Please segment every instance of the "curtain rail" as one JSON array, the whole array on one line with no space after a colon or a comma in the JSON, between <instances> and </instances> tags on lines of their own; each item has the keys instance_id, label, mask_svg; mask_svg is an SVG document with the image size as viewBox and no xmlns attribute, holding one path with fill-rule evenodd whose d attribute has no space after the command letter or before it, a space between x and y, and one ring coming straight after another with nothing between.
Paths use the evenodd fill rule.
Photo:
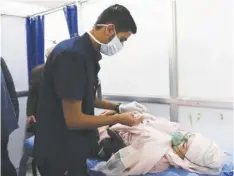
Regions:
<instances>
[{"instance_id":1,"label":"curtain rail","mask_svg":"<svg viewBox=\"0 0 234 176\"><path fill-rule=\"evenodd\" d=\"M182 97L173 98L167 97L145 97L122 95L124 96L116 95L104 95L104 98L114 101L135 101L143 103L165 104L171 105L172 104L179 106L199 107L204 108L220 109L233 110L233 107L234 103L232 99L232 101L228 101L210 100L198 99ZM18 97L27 97L28 95L28 91L20 91L16 93Z\"/></svg>"},{"instance_id":2,"label":"curtain rail","mask_svg":"<svg viewBox=\"0 0 234 176\"><path fill-rule=\"evenodd\" d=\"M26 16L19 15L9 14L2 12L4 13L0 12L0 15L3 16L8 16L21 18L25 18Z\"/></svg>"},{"instance_id":3,"label":"curtain rail","mask_svg":"<svg viewBox=\"0 0 234 176\"><path fill-rule=\"evenodd\" d=\"M122 101L135 101L145 103L165 104L172 105L183 106L196 107L207 108L218 109L222 109L233 110L234 101L228 101L210 100L200 99L181 97L172 98L170 97L147 97L129 96L110 95L106 95L105 98L109 100Z\"/></svg>"},{"instance_id":4,"label":"curtain rail","mask_svg":"<svg viewBox=\"0 0 234 176\"><path fill-rule=\"evenodd\" d=\"M30 15L16 15L12 14L8 13L10 14L4 12L0 12L0 15L5 16L10 16L24 18L31 17L35 17L39 15L47 15L58 11L62 9L67 6L76 4L77 3L81 3L78 1L73 1L75 2L68 3L61 6L60 6L50 9L43 11Z\"/></svg>"},{"instance_id":5,"label":"curtain rail","mask_svg":"<svg viewBox=\"0 0 234 176\"><path fill-rule=\"evenodd\" d=\"M28 17L32 17L32 18L37 16L40 15L47 15L58 11L63 9L65 7L71 5L73 5L79 2L77 1L73 1L75 2L68 3L61 6L50 9L37 13L27 16Z\"/></svg>"}]
</instances>

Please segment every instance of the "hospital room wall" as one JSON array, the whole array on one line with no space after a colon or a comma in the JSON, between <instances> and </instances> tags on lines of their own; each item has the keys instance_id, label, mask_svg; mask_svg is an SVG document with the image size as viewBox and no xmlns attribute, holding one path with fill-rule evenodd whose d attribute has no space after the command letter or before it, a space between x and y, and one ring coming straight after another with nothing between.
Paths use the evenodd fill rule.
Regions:
<instances>
[{"instance_id":1,"label":"hospital room wall","mask_svg":"<svg viewBox=\"0 0 234 176\"><path fill-rule=\"evenodd\" d=\"M4 15L5 16L1 16L1 22L0 20L1 30L1 55L5 60L8 66L13 78L17 91L23 91L28 90L28 80L27 67L26 34L25 25L26 21L25 18L16 17ZM10 136L8 148L9 148L9 155L15 167L18 168L20 159L21 159L23 148L23 143L25 135L26 119L26 97L21 97L23 98L19 98L19 105L20 111L18 125L19 123L19 128L13 132Z\"/></svg>"},{"instance_id":2,"label":"hospital room wall","mask_svg":"<svg viewBox=\"0 0 234 176\"><path fill-rule=\"evenodd\" d=\"M218 100L229 101L233 99L233 84L231 84L233 77L233 70L232 33L233 29L232 0L152 0L145 1L125 0L92 0L82 4L79 10L79 30L81 34L91 29L97 19L98 15L107 7L116 3L122 4L130 10L137 24L137 34L132 36L124 46L124 49L119 53L111 58L104 56L101 62L102 68L99 75L101 79L104 93L110 95L123 95L146 96L166 97L170 96L169 73L169 56L173 58L175 57L172 51L172 45L173 17L176 16L176 37L178 65L178 96L202 99ZM172 12L172 1L176 2L176 14Z\"/></svg>"},{"instance_id":3,"label":"hospital room wall","mask_svg":"<svg viewBox=\"0 0 234 176\"><path fill-rule=\"evenodd\" d=\"M178 71L179 97L188 97L214 100L233 101L233 63L234 59L233 46L233 28L234 24L233 7L233 0L176 0L177 31Z\"/></svg>"},{"instance_id":4,"label":"hospital room wall","mask_svg":"<svg viewBox=\"0 0 234 176\"><path fill-rule=\"evenodd\" d=\"M232 11L232 4L231 0L176 0L177 37L178 65L178 98L188 97L192 99L196 99L228 102L233 101L233 69L232 32L232 24L233 20ZM125 46L123 51L112 58L104 57L101 63L102 67L100 74L104 94L118 96L133 95L139 97L143 96L158 97L170 97L169 84L169 60L168 53L170 53L170 37L172 28L169 24L173 21L170 17L171 13L171 0L138 1L126 0L105 0L95 1L95 0L83 4L79 12L81 20L80 30L81 34L91 28L100 12L109 5L116 3L121 3L130 9L138 25L138 33L131 38ZM185 128L195 132L200 132L218 142L222 148L228 152L233 152L233 111L229 110L206 108L187 107L179 106L178 111L178 120ZM147 104L152 114L169 118L170 114L168 105Z\"/></svg>"},{"instance_id":5,"label":"hospital room wall","mask_svg":"<svg viewBox=\"0 0 234 176\"><path fill-rule=\"evenodd\" d=\"M177 34L178 80L178 97L188 97L194 99L210 100L216 102L220 101L229 102L233 102L233 67L234 55L232 46L233 42L232 38L233 34L234 19L233 12L233 4L232 0L176 0ZM233 110L215 109L188 107L179 106L178 111L179 122L188 129L194 132L200 132L209 137L216 140L225 151L233 153L234 149L233 142Z\"/></svg>"},{"instance_id":6,"label":"hospital room wall","mask_svg":"<svg viewBox=\"0 0 234 176\"><path fill-rule=\"evenodd\" d=\"M79 10L80 19L79 26L80 35L88 31L92 28L101 12L106 8L117 3L123 5L129 9L135 20L137 25L137 34L130 37L124 45L124 48L120 52L113 56L109 57L103 55L103 59L100 63L102 68L99 74L102 84L102 89L104 94L117 95L149 96L158 96L169 97L169 62L168 58L169 48L168 43L171 39L172 19L171 0L149 0L145 1L127 0L92 0L89 2L84 3Z\"/></svg>"}]
</instances>

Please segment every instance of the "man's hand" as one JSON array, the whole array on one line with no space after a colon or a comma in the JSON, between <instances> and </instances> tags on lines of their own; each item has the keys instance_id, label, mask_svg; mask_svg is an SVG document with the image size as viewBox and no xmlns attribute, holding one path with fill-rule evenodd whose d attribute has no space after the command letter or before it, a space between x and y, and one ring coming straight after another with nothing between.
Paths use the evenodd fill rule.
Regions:
<instances>
[{"instance_id":1,"label":"man's hand","mask_svg":"<svg viewBox=\"0 0 234 176\"><path fill-rule=\"evenodd\" d=\"M104 111L99 115L104 116L111 116L117 114L117 112L112 110L108 110Z\"/></svg>"},{"instance_id":2,"label":"man's hand","mask_svg":"<svg viewBox=\"0 0 234 176\"><path fill-rule=\"evenodd\" d=\"M27 127L31 127L30 126L32 122L36 122L35 116L28 116L26 122Z\"/></svg>"},{"instance_id":3,"label":"man's hand","mask_svg":"<svg viewBox=\"0 0 234 176\"><path fill-rule=\"evenodd\" d=\"M136 111L141 113L148 112L148 108L145 107L145 106L134 101L135 102L133 102L126 104L121 104L119 107L120 114L121 113L132 112Z\"/></svg>"},{"instance_id":4,"label":"man's hand","mask_svg":"<svg viewBox=\"0 0 234 176\"><path fill-rule=\"evenodd\" d=\"M119 117L118 122L121 124L129 126L134 126L139 124L142 123L143 119L142 117L136 118L134 117L133 113L125 113L118 115Z\"/></svg>"}]
</instances>

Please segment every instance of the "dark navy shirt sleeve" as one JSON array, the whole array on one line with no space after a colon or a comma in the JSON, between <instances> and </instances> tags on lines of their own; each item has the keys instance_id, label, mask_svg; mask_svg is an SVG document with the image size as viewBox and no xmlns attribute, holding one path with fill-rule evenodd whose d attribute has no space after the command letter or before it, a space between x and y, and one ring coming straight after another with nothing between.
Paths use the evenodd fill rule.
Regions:
<instances>
[{"instance_id":1,"label":"dark navy shirt sleeve","mask_svg":"<svg viewBox=\"0 0 234 176\"><path fill-rule=\"evenodd\" d=\"M60 99L83 100L84 96L85 96L86 84L86 75L85 66L83 61L81 57L73 53L67 52L62 52L64 53L58 55L55 59L53 65L53 74L55 90L57 94Z\"/></svg>"},{"instance_id":2,"label":"dark navy shirt sleeve","mask_svg":"<svg viewBox=\"0 0 234 176\"><path fill-rule=\"evenodd\" d=\"M5 79L3 74L1 71L1 117L2 127L1 131L3 136L9 136L14 130L18 128L18 125L15 111L14 110L12 102L8 91L6 85Z\"/></svg>"}]
</instances>

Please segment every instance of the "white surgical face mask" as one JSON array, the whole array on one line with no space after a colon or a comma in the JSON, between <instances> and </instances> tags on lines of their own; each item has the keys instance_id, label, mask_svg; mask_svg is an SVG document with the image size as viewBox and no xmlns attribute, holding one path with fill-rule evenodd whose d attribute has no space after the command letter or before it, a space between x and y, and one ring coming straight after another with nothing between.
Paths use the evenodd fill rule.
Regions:
<instances>
[{"instance_id":1,"label":"white surgical face mask","mask_svg":"<svg viewBox=\"0 0 234 176\"><path fill-rule=\"evenodd\" d=\"M116 34L116 31L115 34L114 38L108 43L106 44L100 42L89 32L88 33L93 40L96 40L94 41L101 45L100 52L108 56L111 56L115 54L120 51L123 47L123 45L119 39ZM96 26L102 26L106 27L109 25L103 24L99 24Z\"/></svg>"}]
</instances>

